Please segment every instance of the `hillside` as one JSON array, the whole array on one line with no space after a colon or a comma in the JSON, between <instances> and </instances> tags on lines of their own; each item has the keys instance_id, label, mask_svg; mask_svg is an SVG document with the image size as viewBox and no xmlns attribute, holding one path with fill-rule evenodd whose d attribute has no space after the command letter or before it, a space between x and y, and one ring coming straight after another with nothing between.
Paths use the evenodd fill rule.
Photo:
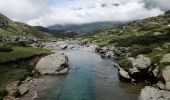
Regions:
<instances>
[{"instance_id":1,"label":"hillside","mask_svg":"<svg viewBox=\"0 0 170 100\"><path fill-rule=\"evenodd\" d=\"M50 35L50 34L39 30L34 27L28 25L23 23L17 22L15 22L5 16L1 14L0 15L0 35L11 36L9 35L17 36L21 36L34 37L43 39L45 38L52 37L52 35Z\"/></svg>"},{"instance_id":2,"label":"hillside","mask_svg":"<svg viewBox=\"0 0 170 100\"><path fill-rule=\"evenodd\" d=\"M46 32L54 36L54 37L65 38L71 38L77 36L75 35L79 35L77 33L69 31L63 30L56 30L45 28L41 26L35 26L35 28L41 31Z\"/></svg>"},{"instance_id":3,"label":"hillside","mask_svg":"<svg viewBox=\"0 0 170 100\"><path fill-rule=\"evenodd\" d=\"M101 30L112 28L116 27L122 24L124 22L94 22L96 23L81 24L75 24L61 25L56 25L48 27L49 29L54 30L63 30L70 31L80 34L85 34Z\"/></svg>"},{"instance_id":4,"label":"hillside","mask_svg":"<svg viewBox=\"0 0 170 100\"><path fill-rule=\"evenodd\" d=\"M129 46L132 44L136 44L143 45L138 42L132 41L132 37L134 39L140 38L144 38L147 43L145 44L144 42L144 45L149 45L154 43L157 42L157 43L169 41L169 40L166 39L159 42L155 40L148 42L150 41L146 41L148 37L152 38L152 37L156 38L165 36L166 38L166 34L169 30L170 26L170 14L168 13L155 17L153 17L142 20L140 20L128 23L124 25L123 25L119 28L113 28L100 31L96 32L92 32L94 33L90 35L89 34L81 37L83 39L87 39L91 42L97 43L98 45L103 46L109 46L113 45L118 46ZM131 43L132 42L134 43ZM124 43L126 44L123 44Z\"/></svg>"},{"instance_id":5,"label":"hillside","mask_svg":"<svg viewBox=\"0 0 170 100\"><path fill-rule=\"evenodd\" d=\"M159 63L162 56L168 53L170 53L170 48L169 50L170 44L170 15L169 11L164 14L156 17L153 17L142 20L140 20L128 23L119 28L114 28L97 32L90 35L89 34L81 37L79 39L83 40L88 41L91 43L96 44L101 47L116 48L123 47L128 48L126 47L130 48L129 52L131 57L135 57L141 54L144 54L148 56L152 59L152 63L153 62L160 65L159 67L161 68L166 66L168 64L161 64Z\"/></svg>"}]
</instances>

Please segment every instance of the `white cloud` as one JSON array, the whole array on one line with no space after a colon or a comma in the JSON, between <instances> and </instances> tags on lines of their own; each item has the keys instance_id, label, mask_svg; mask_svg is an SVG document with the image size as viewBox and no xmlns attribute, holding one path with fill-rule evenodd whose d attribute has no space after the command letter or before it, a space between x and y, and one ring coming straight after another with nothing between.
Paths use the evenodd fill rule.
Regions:
<instances>
[{"instance_id":1,"label":"white cloud","mask_svg":"<svg viewBox=\"0 0 170 100\"><path fill-rule=\"evenodd\" d=\"M5 14L11 18L21 21L25 22L31 25L37 25L48 26L56 24L73 24L73 23L77 24L94 22L101 21L126 21L145 18L148 17L155 16L161 14L166 10L170 8L170 4L169 0L144 0L144 2L140 2L143 0L7 0L0 0L0 12ZM145 4L147 4L148 8L145 7ZM119 6L115 6L115 4L119 4Z\"/></svg>"}]
</instances>

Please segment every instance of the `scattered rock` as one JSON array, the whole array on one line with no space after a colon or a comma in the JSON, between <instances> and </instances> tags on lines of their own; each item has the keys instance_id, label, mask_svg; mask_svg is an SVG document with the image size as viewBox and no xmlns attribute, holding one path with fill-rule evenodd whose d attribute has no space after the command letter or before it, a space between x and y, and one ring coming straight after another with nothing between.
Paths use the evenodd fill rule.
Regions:
<instances>
[{"instance_id":1,"label":"scattered rock","mask_svg":"<svg viewBox=\"0 0 170 100\"><path fill-rule=\"evenodd\" d=\"M129 75L134 79L141 79L142 76L140 71L135 67L134 68L130 68L129 71Z\"/></svg>"},{"instance_id":2,"label":"scattered rock","mask_svg":"<svg viewBox=\"0 0 170 100\"><path fill-rule=\"evenodd\" d=\"M170 42L166 42L162 44L162 47L166 49L166 48L170 48Z\"/></svg>"},{"instance_id":3,"label":"scattered rock","mask_svg":"<svg viewBox=\"0 0 170 100\"><path fill-rule=\"evenodd\" d=\"M2 99L5 100L20 100L20 98L16 98L12 96L6 96Z\"/></svg>"},{"instance_id":4,"label":"scattered rock","mask_svg":"<svg viewBox=\"0 0 170 100\"><path fill-rule=\"evenodd\" d=\"M149 69L149 68L151 64L151 59L148 57L143 56L145 55L141 55L137 56L137 57L132 63L134 68L135 67L139 70L144 70Z\"/></svg>"},{"instance_id":5,"label":"scattered rock","mask_svg":"<svg viewBox=\"0 0 170 100\"><path fill-rule=\"evenodd\" d=\"M66 50L68 46L65 44L61 45L60 44L60 48L64 50L65 48Z\"/></svg>"},{"instance_id":6,"label":"scattered rock","mask_svg":"<svg viewBox=\"0 0 170 100\"><path fill-rule=\"evenodd\" d=\"M105 57L110 58L114 58L114 52L112 51L108 51L107 53L106 51Z\"/></svg>"},{"instance_id":7,"label":"scattered rock","mask_svg":"<svg viewBox=\"0 0 170 100\"><path fill-rule=\"evenodd\" d=\"M139 96L139 100L170 100L170 91L166 91L157 89L153 87L147 86L143 89L142 90Z\"/></svg>"},{"instance_id":8,"label":"scattered rock","mask_svg":"<svg viewBox=\"0 0 170 100\"><path fill-rule=\"evenodd\" d=\"M14 82L10 82L6 87L6 89L8 93L8 95L13 96L15 96L16 91L17 93L18 86L20 82L21 81L12 81Z\"/></svg>"},{"instance_id":9,"label":"scattered rock","mask_svg":"<svg viewBox=\"0 0 170 100\"><path fill-rule=\"evenodd\" d=\"M131 82L131 78L128 73L128 71L127 73L124 69L120 68L118 70L118 75L120 80L124 82Z\"/></svg>"},{"instance_id":10,"label":"scattered rock","mask_svg":"<svg viewBox=\"0 0 170 100\"><path fill-rule=\"evenodd\" d=\"M41 74L63 74L63 72L67 73L69 68L68 67L68 59L64 54L58 53L56 53L45 57L41 59L40 60L37 64L35 69Z\"/></svg>"},{"instance_id":11,"label":"scattered rock","mask_svg":"<svg viewBox=\"0 0 170 100\"><path fill-rule=\"evenodd\" d=\"M18 88L21 95L23 95L27 93L28 91L29 93L30 88L30 84L28 83L23 83L25 84L21 84Z\"/></svg>"},{"instance_id":12,"label":"scattered rock","mask_svg":"<svg viewBox=\"0 0 170 100\"><path fill-rule=\"evenodd\" d=\"M164 70L162 70L162 76L164 80L164 83L163 81L164 85L162 88L162 89L169 90L170 90L170 66L167 66L167 68L166 66Z\"/></svg>"},{"instance_id":13,"label":"scattered rock","mask_svg":"<svg viewBox=\"0 0 170 100\"><path fill-rule=\"evenodd\" d=\"M91 44L88 48L89 51L97 51L95 50L99 47L97 45Z\"/></svg>"},{"instance_id":14,"label":"scattered rock","mask_svg":"<svg viewBox=\"0 0 170 100\"><path fill-rule=\"evenodd\" d=\"M154 32L155 37L156 36L162 34L161 32Z\"/></svg>"},{"instance_id":15,"label":"scattered rock","mask_svg":"<svg viewBox=\"0 0 170 100\"><path fill-rule=\"evenodd\" d=\"M162 63L166 62L170 62L170 53L169 53L165 55L164 55L160 62Z\"/></svg>"}]
</instances>

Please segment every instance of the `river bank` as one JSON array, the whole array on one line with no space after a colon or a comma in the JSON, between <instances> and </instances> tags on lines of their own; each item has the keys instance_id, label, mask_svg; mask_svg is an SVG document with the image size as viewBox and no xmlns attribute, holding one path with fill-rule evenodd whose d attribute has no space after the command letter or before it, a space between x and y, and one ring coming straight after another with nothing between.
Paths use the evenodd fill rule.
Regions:
<instances>
[{"instance_id":1,"label":"river bank","mask_svg":"<svg viewBox=\"0 0 170 100\"><path fill-rule=\"evenodd\" d=\"M67 69L68 74L63 75L40 75L32 77L28 77L23 81L21 81L21 86L28 87L32 87L30 88L24 89L23 96L19 99L24 100L30 100L34 99L41 100L49 100L47 99L54 100L67 100L71 98L71 100L108 100L112 99L123 100L126 96L126 100L136 100L139 98L140 100L144 100L148 95L147 91L151 91L155 89L149 88L141 90L145 86L149 84L143 83L138 83L135 85L133 85L129 83L125 83L120 81L119 72L118 70L120 66L114 62L114 58L118 58L113 55L114 52L111 53L106 47L104 47L108 53L104 53L102 54L107 54L107 56L101 55L95 53L96 51L97 46L95 45L88 44L83 46L81 42L73 41L57 41L59 42L54 42L44 43L44 48L48 49L54 52L55 53L63 53L68 57L69 73ZM167 95L170 92L166 92L159 96L159 97L163 95L164 96L169 97L165 95ZM44 62L48 61L48 59L41 61ZM55 61L59 58L55 58L52 60L56 59ZM50 66L48 70L51 70ZM44 63L45 64L49 65L50 64ZM4 99L7 100L11 100L9 99ZM115 67L113 66L117 66L117 68ZM49 74L47 73L45 72L45 74Z\"/></svg>"},{"instance_id":2,"label":"river bank","mask_svg":"<svg viewBox=\"0 0 170 100\"><path fill-rule=\"evenodd\" d=\"M170 98L168 94L170 94L169 87L169 63L169 57L167 52L167 54L165 53L164 55L157 59L157 62L154 62L152 58L151 58L147 55L143 54L139 54L135 57L132 56L132 51L134 50L129 47L117 47L113 46L109 47L100 47L93 43L92 44L86 39L81 41L83 42L82 43L95 51L95 52L100 54L102 58L107 58L118 59L117 62L118 64L115 63L118 69L118 74L119 78L121 81L131 83L135 85L140 83L143 82L147 85L146 86L145 88L141 90L141 94L140 94L138 99L141 100L149 100L152 98L156 99L160 98L164 100L166 100L170 99ZM161 64L158 65L157 63L159 62L164 64L160 65ZM150 94L147 92L152 91L153 94ZM158 95L159 93L159 96L155 96ZM159 67L162 66L162 68ZM149 86L151 87L146 87Z\"/></svg>"},{"instance_id":3,"label":"river bank","mask_svg":"<svg viewBox=\"0 0 170 100\"><path fill-rule=\"evenodd\" d=\"M57 51L58 52L65 53L69 60L69 62L70 70L68 74L64 75L54 76L56 75L47 75L39 77L41 79L46 80L37 86L36 91L38 99L39 100L48 100L46 99L55 100L69 100L67 99L76 100L108 100L117 98L117 100L124 100L124 96L125 97L129 100L136 100L140 91L140 90L143 86L143 84L139 84L135 86L132 85L128 83L124 83L120 81L119 80L117 73L117 68L114 67L113 62L111 59L103 59L97 54L93 52L88 48L83 46L77 45L77 42L66 42L65 46L66 44L69 48L71 45L72 49L68 48L64 50L60 48L57 43L47 43L45 47L46 48L50 49L55 52ZM20 99L25 100L29 100L34 96L35 92L33 91L27 94Z\"/></svg>"}]
</instances>

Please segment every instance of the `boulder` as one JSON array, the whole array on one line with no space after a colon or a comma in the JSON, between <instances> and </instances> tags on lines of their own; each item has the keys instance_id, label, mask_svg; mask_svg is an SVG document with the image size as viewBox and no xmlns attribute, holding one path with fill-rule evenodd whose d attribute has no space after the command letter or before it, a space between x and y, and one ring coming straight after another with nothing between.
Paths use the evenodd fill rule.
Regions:
<instances>
[{"instance_id":1,"label":"boulder","mask_svg":"<svg viewBox=\"0 0 170 100\"><path fill-rule=\"evenodd\" d=\"M143 56L145 55L141 55L137 56L138 57L134 60L133 60L132 64L134 68L135 67L139 70L145 70L149 69L149 68L151 64L151 59L148 57Z\"/></svg>"},{"instance_id":2,"label":"boulder","mask_svg":"<svg viewBox=\"0 0 170 100\"><path fill-rule=\"evenodd\" d=\"M153 87L147 86L143 89L142 88L141 94L140 92L139 99L137 100L170 100L170 91L166 91L157 89Z\"/></svg>"},{"instance_id":3,"label":"boulder","mask_svg":"<svg viewBox=\"0 0 170 100\"><path fill-rule=\"evenodd\" d=\"M169 90L170 90L170 66L168 66L163 70L162 71L162 75L164 82L164 86L162 86L162 89Z\"/></svg>"},{"instance_id":4,"label":"boulder","mask_svg":"<svg viewBox=\"0 0 170 100\"><path fill-rule=\"evenodd\" d=\"M29 83L26 83L22 84L18 87L20 94L21 95L23 95L29 92L30 88L30 84Z\"/></svg>"},{"instance_id":5,"label":"boulder","mask_svg":"<svg viewBox=\"0 0 170 100\"><path fill-rule=\"evenodd\" d=\"M12 96L6 96L2 99L5 100L20 100L20 98L16 98Z\"/></svg>"},{"instance_id":6,"label":"boulder","mask_svg":"<svg viewBox=\"0 0 170 100\"><path fill-rule=\"evenodd\" d=\"M141 77L141 73L137 68L133 67L135 68L130 68L129 71L129 75L134 79L141 79L142 75Z\"/></svg>"},{"instance_id":7,"label":"boulder","mask_svg":"<svg viewBox=\"0 0 170 100\"><path fill-rule=\"evenodd\" d=\"M114 52L112 51L108 51L107 53L106 51L105 57L110 58L114 58Z\"/></svg>"},{"instance_id":8,"label":"boulder","mask_svg":"<svg viewBox=\"0 0 170 100\"><path fill-rule=\"evenodd\" d=\"M160 62L162 62L160 63L170 62L170 53L167 53L169 54L164 55Z\"/></svg>"},{"instance_id":9,"label":"boulder","mask_svg":"<svg viewBox=\"0 0 170 100\"><path fill-rule=\"evenodd\" d=\"M89 51L96 51L96 48L98 48L98 46L93 44L91 44L88 48Z\"/></svg>"},{"instance_id":10,"label":"boulder","mask_svg":"<svg viewBox=\"0 0 170 100\"><path fill-rule=\"evenodd\" d=\"M58 53L56 53L45 57L41 59L40 60L37 64L35 70L39 72L41 74L62 74L64 73L62 72L67 73L69 69L68 66L68 59L64 54Z\"/></svg>"},{"instance_id":11,"label":"boulder","mask_svg":"<svg viewBox=\"0 0 170 100\"><path fill-rule=\"evenodd\" d=\"M14 82L10 82L6 87L6 89L8 93L8 95L13 96L15 96L16 91L17 93L18 86L20 82L21 81L12 81Z\"/></svg>"},{"instance_id":12,"label":"boulder","mask_svg":"<svg viewBox=\"0 0 170 100\"><path fill-rule=\"evenodd\" d=\"M131 81L131 77L129 76L128 72L123 69L124 68L119 68L118 71L118 75L120 80L124 82L130 82Z\"/></svg>"},{"instance_id":13,"label":"boulder","mask_svg":"<svg viewBox=\"0 0 170 100\"><path fill-rule=\"evenodd\" d=\"M61 47L59 48L63 49L67 49L68 46L65 44L59 46Z\"/></svg>"}]
</instances>

